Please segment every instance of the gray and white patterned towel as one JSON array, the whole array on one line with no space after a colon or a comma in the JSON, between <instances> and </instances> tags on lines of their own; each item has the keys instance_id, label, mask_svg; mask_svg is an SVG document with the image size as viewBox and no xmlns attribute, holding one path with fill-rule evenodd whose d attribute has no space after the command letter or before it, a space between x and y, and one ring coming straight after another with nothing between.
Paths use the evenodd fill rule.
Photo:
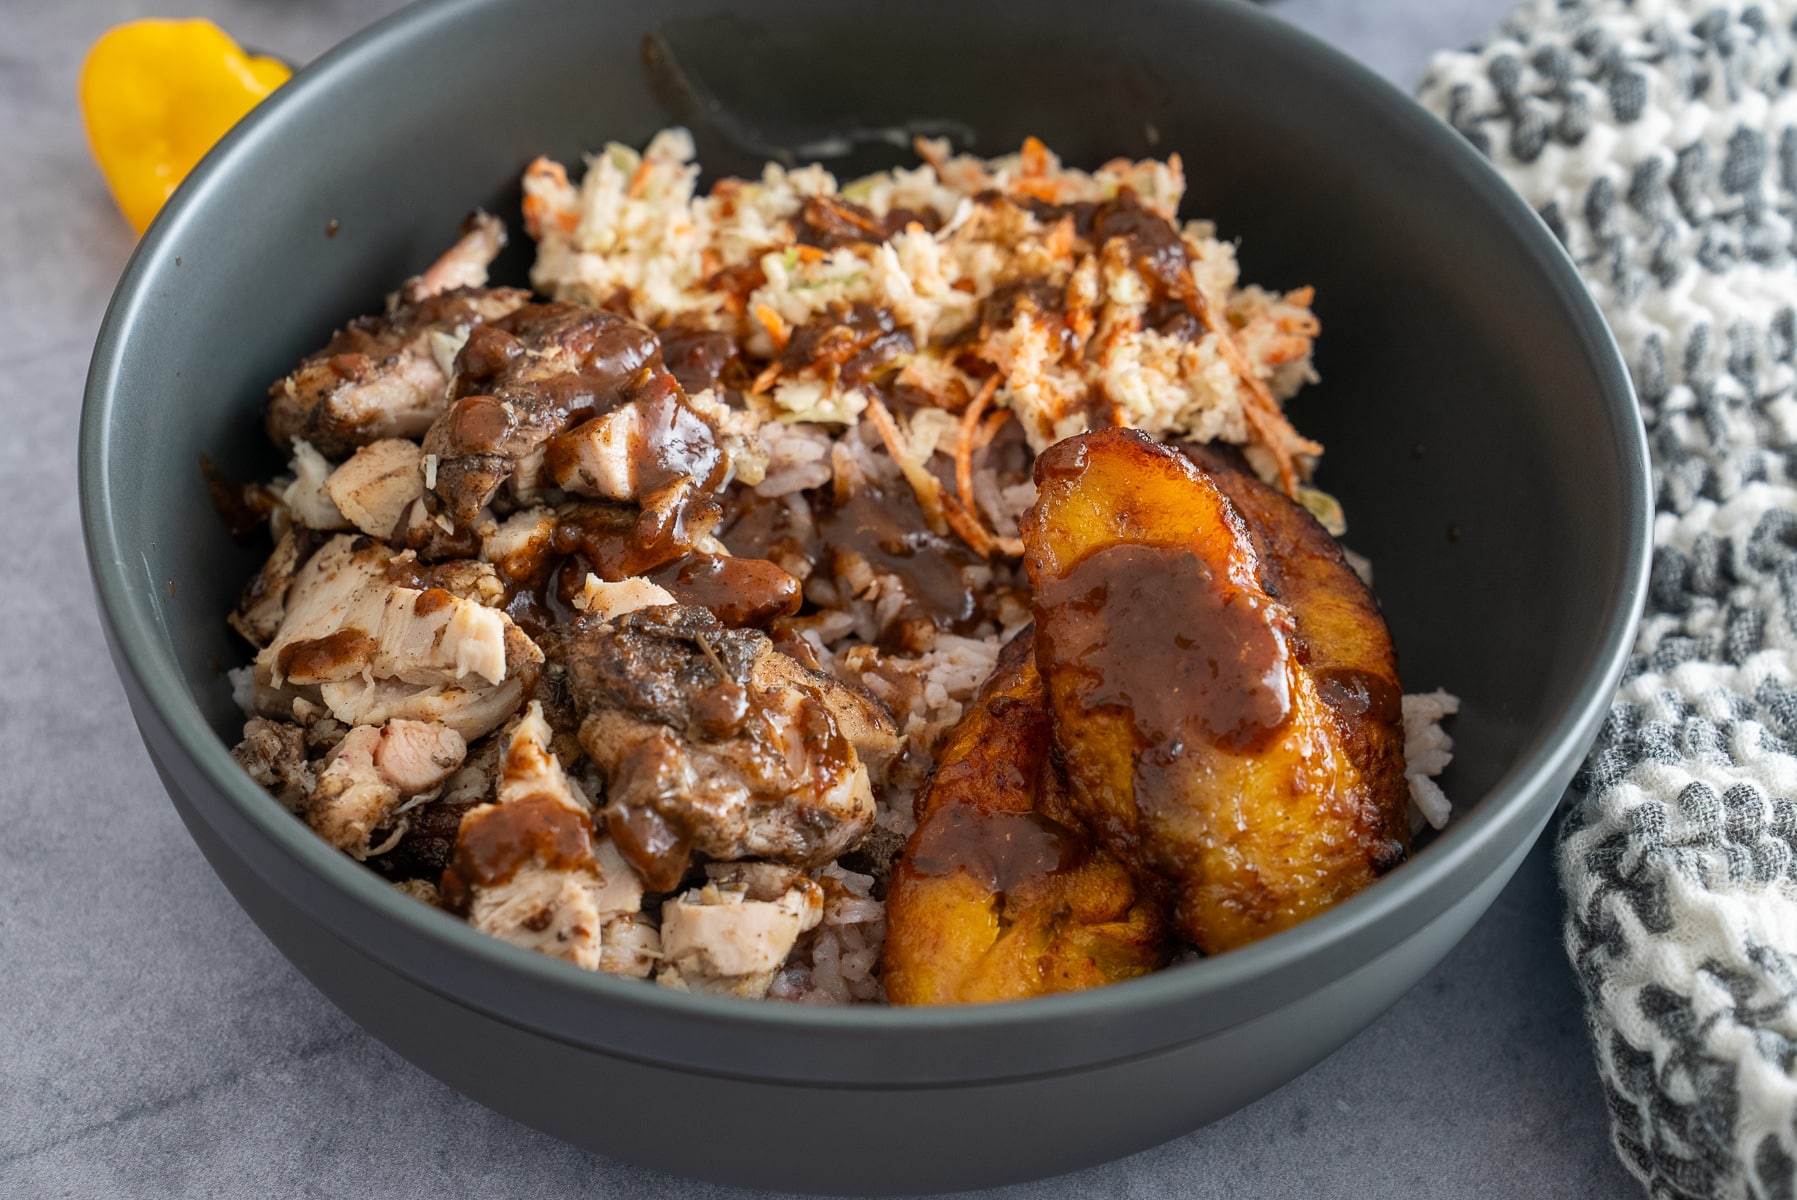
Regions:
<instances>
[{"instance_id":1,"label":"gray and white patterned towel","mask_svg":"<svg viewBox=\"0 0 1797 1200\"><path fill-rule=\"evenodd\" d=\"M1559 829L1558 864L1568 903L1565 939L1582 987L1619 1155L1656 1197L1792 1198L1797 1191L1797 460L1797 1L1712 3L1705 0L1530 0L1485 44L1437 58L1419 96L1492 160L1563 241L1601 304L1633 373L1652 450L1656 504L1651 596L1626 677Z\"/></svg>"}]
</instances>

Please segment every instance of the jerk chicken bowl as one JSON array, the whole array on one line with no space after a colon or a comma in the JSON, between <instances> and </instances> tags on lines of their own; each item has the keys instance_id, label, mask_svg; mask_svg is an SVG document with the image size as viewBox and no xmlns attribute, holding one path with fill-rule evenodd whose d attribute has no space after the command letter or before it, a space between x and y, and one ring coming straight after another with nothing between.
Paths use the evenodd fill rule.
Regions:
<instances>
[{"instance_id":1,"label":"jerk chicken bowl","mask_svg":"<svg viewBox=\"0 0 1797 1200\"><path fill-rule=\"evenodd\" d=\"M316 988L399 1054L470 1097L565 1140L621 1159L735 1184L841 1193L912 1192L1009 1183L1088 1165L1160 1142L1242 1107L1337 1049L1442 959L1509 881L1596 731L1624 662L1647 568L1647 457L1623 366L1577 275L1538 218L1456 136L1369 72L1252 7L1220 0L1024 5L778 0L731 12L678 0L652 6L563 5L537 0L433 0L396 15L305 69L234 129L173 197L125 270L94 351L81 428L81 511L101 618L127 699L172 805L232 897ZM317 835L232 759L245 722L228 677L251 649L222 619L268 556L268 542L234 542L192 466L200 453L240 480L273 479L289 468L264 428L266 387L439 256L472 206L501 216L512 236L492 281L526 288L535 257L516 182L538 149L579 177L582 155L612 139L637 148L681 120L719 173L754 173L782 147L816 146L841 181L900 162L887 131L973 130L981 154L1019 147L1032 132L1076 165L1184 156L1190 211L1239 241L1246 280L1314 286L1328 331L1292 411L1301 433L1328 446L1317 481L1341 499L1412 686L1457 692L1449 826L1369 887L1277 935L1116 984L1007 1004L758 1004L622 978L518 947L409 896ZM694 1104L720 1115L692 1134Z\"/></svg>"},{"instance_id":2,"label":"jerk chicken bowl","mask_svg":"<svg viewBox=\"0 0 1797 1200\"><path fill-rule=\"evenodd\" d=\"M231 674L248 721L234 757L332 846L485 933L580 966L683 990L814 1003L951 1003L1026 998L1135 978L1184 956L1240 947L1330 907L1404 860L1413 826L1445 825L1450 693L1402 696L1391 639L1332 499L1308 484L1322 447L1292 429L1282 404L1313 377L1311 289L1272 292L1240 280L1233 246L1177 212L1185 184L1179 156L1069 169L1040 140L988 161L918 138L919 164L840 184L824 167L781 168L700 188L691 135L671 128L638 150L611 143L577 173L539 157L522 179L536 294L487 284L506 227L478 211L443 256L270 387L264 424L290 469L268 483L210 482L221 514L243 535L267 516L274 547L229 619L257 656Z\"/></svg>"}]
</instances>

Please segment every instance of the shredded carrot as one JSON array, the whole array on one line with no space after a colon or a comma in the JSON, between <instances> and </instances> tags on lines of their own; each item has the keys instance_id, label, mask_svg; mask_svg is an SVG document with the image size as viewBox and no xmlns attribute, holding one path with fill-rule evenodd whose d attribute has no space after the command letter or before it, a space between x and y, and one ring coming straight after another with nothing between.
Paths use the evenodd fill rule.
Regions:
<instances>
[{"instance_id":1,"label":"shredded carrot","mask_svg":"<svg viewBox=\"0 0 1797 1200\"><path fill-rule=\"evenodd\" d=\"M989 558L995 546L995 541L986 531L975 516L963 508L954 496L943 496L943 516L951 528L974 552L982 557Z\"/></svg>"},{"instance_id":2,"label":"shredded carrot","mask_svg":"<svg viewBox=\"0 0 1797 1200\"><path fill-rule=\"evenodd\" d=\"M974 447L976 451L983 448L990 443L997 433L1014 414L1008 407L989 413L986 417L976 438Z\"/></svg>"},{"instance_id":3,"label":"shredded carrot","mask_svg":"<svg viewBox=\"0 0 1797 1200\"><path fill-rule=\"evenodd\" d=\"M643 159L627 184L626 194L628 198L635 199L640 197L648 182L652 168L651 160Z\"/></svg>"},{"instance_id":4,"label":"shredded carrot","mask_svg":"<svg viewBox=\"0 0 1797 1200\"><path fill-rule=\"evenodd\" d=\"M891 414L877 394L869 391L867 412L889 453L911 486L931 530L939 535L947 532L944 500L939 482L914 456Z\"/></svg>"},{"instance_id":5,"label":"shredded carrot","mask_svg":"<svg viewBox=\"0 0 1797 1200\"><path fill-rule=\"evenodd\" d=\"M1248 392L1242 411L1257 438L1274 457L1282 487L1289 496L1296 496L1298 481L1296 458L1299 454L1318 455L1324 449L1319 443L1302 437L1288 422L1265 382L1253 368L1237 340L1236 333L1227 320L1220 320L1198 291L1187 271L1188 303L1206 329L1216 337L1219 352Z\"/></svg>"},{"instance_id":6,"label":"shredded carrot","mask_svg":"<svg viewBox=\"0 0 1797 1200\"><path fill-rule=\"evenodd\" d=\"M976 512L972 481L972 455L974 451L974 441L981 417L995 392L999 382L999 375L995 373L985 381L961 415L958 438L954 457L957 492L962 503L970 512Z\"/></svg>"},{"instance_id":7,"label":"shredded carrot","mask_svg":"<svg viewBox=\"0 0 1797 1200\"><path fill-rule=\"evenodd\" d=\"M750 394L755 395L764 394L780 376L782 368L778 361L772 363L756 376L751 385Z\"/></svg>"},{"instance_id":8,"label":"shredded carrot","mask_svg":"<svg viewBox=\"0 0 1797 1200\"><path fill-rule=\"evenodd\" d=\"M955 472L958 497L944 497L944 515L950 525L975 552L989 558L994 550L1013 557L1021 556L1023 549L1020 539L999 537L987 531L980 517L972 485L972 455L984 446L1009 415L1009 410L1000 410L982 424L981 417L996 391L1000 378L996 372L986 380L962 414L955 453Z\"/></svg>"},{"instance_id":9,"label":"shredded carrot","mask_svg":"<svg viewBox=\"0 0 1797 1200\"><path fill-rule=\"evenodd\" d=\"M767 331L775 346L777 352L784 352L790 340L791 328L784 318L767 304L762 303L755 306L755 316Z\"/></svg>"},{"instance_id":10,"label":"shredded carrot","mask_svg":"<svg viewBox=\"0 0 1797 1200\"><path fill-rule=\"evenodd\" d=\"M809 264L820 262L827 258L826 252L820 248L815 246L800 244L793 247L800 261Z\"/></svg>"},{"instance_id":11,"label":"shredded carrot","mask_svg":"<svg viewBox=\"0 0 1797 1200\"><path fill-rule=\"evenodd\" d=\"M1105 333L1103 341L1099 349L1098 360L1102 366L1108 367L1112 356L1115 352L1117 343L1127 334L1141 330L1141 319L1139 314L1131 314L1126 317L1115 321Z\"/></svg>"},{"instance_id":12,"label":"shredded carrot","mask_svg":"<svg viewBox=\"0 0 1797 1200\"><path fill-rule=\"evenodd\" d=\"M1096 317L1091 308L1083 302L1071 300L1064 319L1066 326L1074 336L1067 348L1065 357L1068 362L1075 362L1089 344L1096 327ZM1074 290L1070 283L1066 290L1071 298Z\"/></svg>"},{"instance_id":13,"label":"shredded carrot","mask_svg":"<svg viewBox=\"0 0 1797 1200\"><path fill-rule=\"evenodd\" d=\"M522 203L522 209L526 231L532 239L540 239L545 219L550 215L548 202L541 197L525 194Z\"/></svg>"},{"instance_id":14,"label":"shredded carrot","mask_svg":"<svg viewBox=\"0 0 1797 1200\"><path fill-rule=\"evenodd\" d=\"M1025 138L1020 153L1022 175L1029 177L1039 177L1045 175L1050 170L1051 155L1043 142L1032 135Z\"/></svg>"},{"instance_id":15,"label":"shredded carrot","mask_svg":"<svg viewBox=\"0 0 1797 1200\"><path fill-rule=\"evenodd\" d=\"M526 167L525 177L526 183L533 182L550 188L561 189L570 187L565 170L561 164L543 156L539 156ZM522 206L526 229L531 238L540 238L547 218L556 215L550 201L543 196L530 194L527 190ZM558 223L564 232L573 232L578 223L578 214L570 210L559 214Z\"/></svg>"}]
</instances>

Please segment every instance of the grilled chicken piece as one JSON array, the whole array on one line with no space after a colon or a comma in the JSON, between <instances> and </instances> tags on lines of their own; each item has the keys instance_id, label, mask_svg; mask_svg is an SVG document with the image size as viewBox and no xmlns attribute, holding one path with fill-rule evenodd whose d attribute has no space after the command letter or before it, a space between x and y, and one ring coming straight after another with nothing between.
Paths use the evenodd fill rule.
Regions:
<instances>
[{"instance_id":1,"label":"grilled chicken piece","mask_svg":"<svg viewBox=\"0 0 1797 1200\"><path fill-rule=\"evenodd\" d=\"M403 439L383 439L358 448L352 457L335 469L323 485L323 490L343 517L366 535L391 541L407 509L423 495L422 455L416 443Z\"/></svg>"},{"instance_id":2,"label":"grilled chicken piece","mask_svg":"<svg viewBox=\"0 0 1797 1200\"><path fill-rule=\"evenodd\" d=\"M1107 429L1059 442L1035 462L1038 502L1024 519L1025 562L1034 590L1038 661L1068 779L1070 808L1145 883L1167 889L1179 930L1206 953L1231 949L1306 919L1364 887L1407 852L1395 662L1384 626L1357 576L1312 539L1293 536L1300 523L1259 494L1245 504L1264 530L1262 547L1218 484L1182 455L1133 430Z\"/></svg>"},{"instance_id":3,"label":"grilled chicken piece","mask_svg":"<svg viewBox=\"0 0 1797 1200\"><path fill-rule=\"evenodd\" d=\"M370 835L386 823L397 805L404 799L436 788L460 767L466 753L466 743L458 733L439 724L401 719L382 726L362 725L351 729L326 757L302 809L309 825L330 844L361 859L371 853Z\"/></svg>"},{"instance_id":4,"label":"grilled chicken piece","mask_svg":"<svg viewBox=\"0 0 1797 1200\"><path fill-rule=\"evenodd\" d=\"M654 374L630 388L628 403L593 417L547 443L545 465L556 486L573 493L621 501L642 501L684 481L686 485L711 493L723 483L729 467L721 431L689 401L673 376L658 367Z\"/></svg>"},{"instance_id":5,"label":"grilled chicken piece","mask_svg":"<svg viewBox=\"0 0 1797 1200\"><path fill-rule=\"evenodd\" d=\"M436 797L407 810L394 826L377 829L370 839L380 844L397 833L391 849L366 861L391 880L418 880L428 883L434 895L440 879L453 858L461 820L472 807L493 800L507 739L502 734L484 738L471 747L461 767L445 780Z\"/></svg>"},{"instance_id":6,"label":"grilled chicken piece","mask_svg":"<svg viewBox=\"0 0 1797 1200\"><path fill-rule=\"evenodd\" d=\"M331 463L310 443L301 438L293 442L290 469L294 477L281 494L281 501L292 523L317 532L327 532L349 529L350 525L324 487L334 471Z\"/></svg>"},{"instance_id":7,"label":"grilled chicken piece","mask_svg":"<svg viewBox=\"0 0 1797 1200\"><path fill-rule=\"evenodd\" d=\"M289 526L279 539L269 559L246 587L237 607L228 617L230 625L259 650L275 636L284 620L288 593L301 565L317 540L300 526Z\"/></svg>"},{"instance_id":8,"label":"grilled chicken piece","mask_svg":"<svg viewBox=\"0 0 1797 1200\"><path fill-rule=\"evenodd\" d=\"M402 290L402 299L409 303L418 303L436 295L461 289L481 288L486 284L488 268L508 242L502 220L477 209L464 220L460 238L423 274L407 281Z\"/></svg>"},{"instance_id":9,"label":"grilled chicken piece","mask_svg":"<svg viewBox=\"0 0 1797 1200\"><path fill-rule=\"evenodd\" d=\"M418 438L442 414L448 402L449 366L470 329L518 309L530 299L526 290L484 288L487 265L505 242L503 226L495 217L478 213L471 217L462 239L423 275L408 282L384 315L353 320L322 349L304 359L292 374L272 385L265 417L269 436L282 448L302 438L328 457L343 457L360 445L387 438Z\"/></svg>"},{"instance_id":10,"label":"grilled chicken piece","mask_svg":"<svg viewBox=\"0 0 1797 1200\"><path fill-rule=\"evenodd\" d=\"M676 602L671 594L649 580L638 577L610 583L590 573L586 577L581 592L573 598L573 606L580 611L591 613L606 621L646 608L668 606Z\"/></svg>"},{"instance_id":11,"label":"grilled chicken piece","mask_svg":"<svg viewBox=\"0 0 1797 1200\"><path fill-rule=\"evenodd\" d=\"M695 850L720 860L760 857L798 866L818 866L843 852L871 827L875 808L866 764L847 732L853 730L871 755L890 754L897 741L891 720L876 703L825 676L782 663L764 634L725 628L707 609L655 606L608 620L596 613L581 614L570 624L563 653L573 695L581 715L580 742L608 778L607 824L614 838L656 891L676 887Z\"/></svg>"},{"instance_id":12,"label":"grilled chicken piece","mask_svg":"<svg viewBox=\"0 0 1797 1200\"><path fill-rule=\"evenodd\" d=\"M461 599L487 607L503 607L507 599L506 587L493 563L471 559L459 559L427 564L419 561L414 552L407 550L393 557L387 564L388 581L419 590L438 588L449 592Z\"/></svg>"},{"instance_id":13,"label":"grilled chicken piece","mask_svg":"<svg viewBox=\"0 0 1797 1200\"><path fill-rule=\"evenodd\" d=\"M415 588L392 582L393 550L371 539L337 535L320 548L299 571L289 589L285 616L275 636L255 659L255 681L260 689L314 696L338 720L350 725L375 725L399 718L439 721L471 741L501 724L522 702L526 674L542 663L542 654L503 612L462 598L440 587Z\"/></svg>"},{"instance_id":14,"label":"grilled chicken piece","mask_svg":"<svg viewBox=\"0 0 1797 1200\"><path fill-rule=\"evenodd\" d=\"M791 952L800 935L819 925L824 909L824 889L798 871L768 863L726 863L707 866L708 883L663 903L660 933L663 964L656 976L657 984L678 990L764 999L776 973Z\"/></svg>"},{"instance_id":15,"label":"grilled chicken piece","mask_svg":"<svg viewBox=\"0 0 1797 1200\"><path fill-rule=\"evenodd\" d=\"M309 762L305 730L296 723L253 717L245 723L242 740L230 752L252 779L283 803L292 807L298 806L314 785L314 774Z\"/></svg>"},{"instance_id":16,"label":"grilled chicken piece","mask_svg":"<svg viewBox=\"0 0 1797 1200\"><path fill-rule=\"evenodd\" d=\"M426 432L422 449L436 460L433 490L456 525L467 527L509 480L520 501L533 500L547 480L542 462L546 443L552 438L627 401L626 389L647 367L659 372L658 348L653 332L628 318L608 311L558 303L527 305L472 332L456 359L453 404Z\"/></svg>"},{"instance_id":17,"label":"grilled chicken piece","mask_svg":"<svg viewBox=\"0 0 1797 1200\"><path fill-rule=\"evenodd\" d=\"M1052 726L1028 631L1008 643L990 680L943 747L931 782L916 800L918 827L891 872L882 978L894 1004L950 1004L1005 1000L1094 987L1151 972L1167 960L1169 926L1152 890L1139 887L1124 864L1077 825L1050 816L1066 809L1065 786L1052 758Z\"/></svg>"},{"instance_id":18,"label":"grilled chicken piece","mask_svg":"<svg viewBox=\"0 0 1797 1200\"><path fill-rule=\"evenodd\" d=\"M497 803L478 805L461 818L454 857L442 880L441 893L446 906L465 915L474 927L522 947L565 959L584 969L646 976L657 950L652 930L637 919L643 896L642 881L607 840L596 840L587 805L576 795L550 745L552 731L534 701L509 740L497 787Z\"/></svg>"}]
</instances>

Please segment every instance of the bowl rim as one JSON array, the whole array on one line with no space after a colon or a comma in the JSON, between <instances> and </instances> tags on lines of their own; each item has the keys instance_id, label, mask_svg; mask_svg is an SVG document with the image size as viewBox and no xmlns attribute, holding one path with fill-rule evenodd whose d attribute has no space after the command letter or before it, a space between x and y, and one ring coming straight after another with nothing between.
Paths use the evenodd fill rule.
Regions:
<instances>
[{"instance_id":1,"label":"bowl rim","mask_svg":"<svg viewBox=\"0 0 1797 1200\"><path fill-rule=\"evenodd\" d=\"M1406 935L1431 921L1440 905L1418 904L1425 895L1474 886L1465 868L1539 821L1560 796L1555 785L1585 753L1605 714L1629 654L1648 580L1652 505L1646 436L1620 350L1575 268L1545 224L1488 162L1449 127L1370 69L1301 29L1238 0L1179 0L1264 37L1287 40L1429 151L1487 204L1566 312L1600 387L1605 422L1625 489L1623 566L1602 629L1568 701L1487 792L1420 854L1360 893L1303 923L1237 950L1099 989L997 1004L938 1007L870 1005L815 1007L681 993L573 966L511 945L399 893L373 872L327 846L242 771L199 710L167 645L148 590L133 582L115 518L109 467L115 452L111 428L131 352L132 331L197 211L251 148L279 136L283 124L312 98L429 30L450 26L489 5L489 0L417 0L328 50L252 111L192 171L143 236L123 272L99 330L85 386L79 434L79 493L84 542L103 621L111 633L116 667L130 673L183 752L238 813L319 880L418 938L546 987L584 991L594 1003L725 1024L747 1031L923 1034L1059 1023L1202 1004L1205 998L1292 969L1333 944L1356 941L1378 928Z\"/></svg>"}]
</instances>

